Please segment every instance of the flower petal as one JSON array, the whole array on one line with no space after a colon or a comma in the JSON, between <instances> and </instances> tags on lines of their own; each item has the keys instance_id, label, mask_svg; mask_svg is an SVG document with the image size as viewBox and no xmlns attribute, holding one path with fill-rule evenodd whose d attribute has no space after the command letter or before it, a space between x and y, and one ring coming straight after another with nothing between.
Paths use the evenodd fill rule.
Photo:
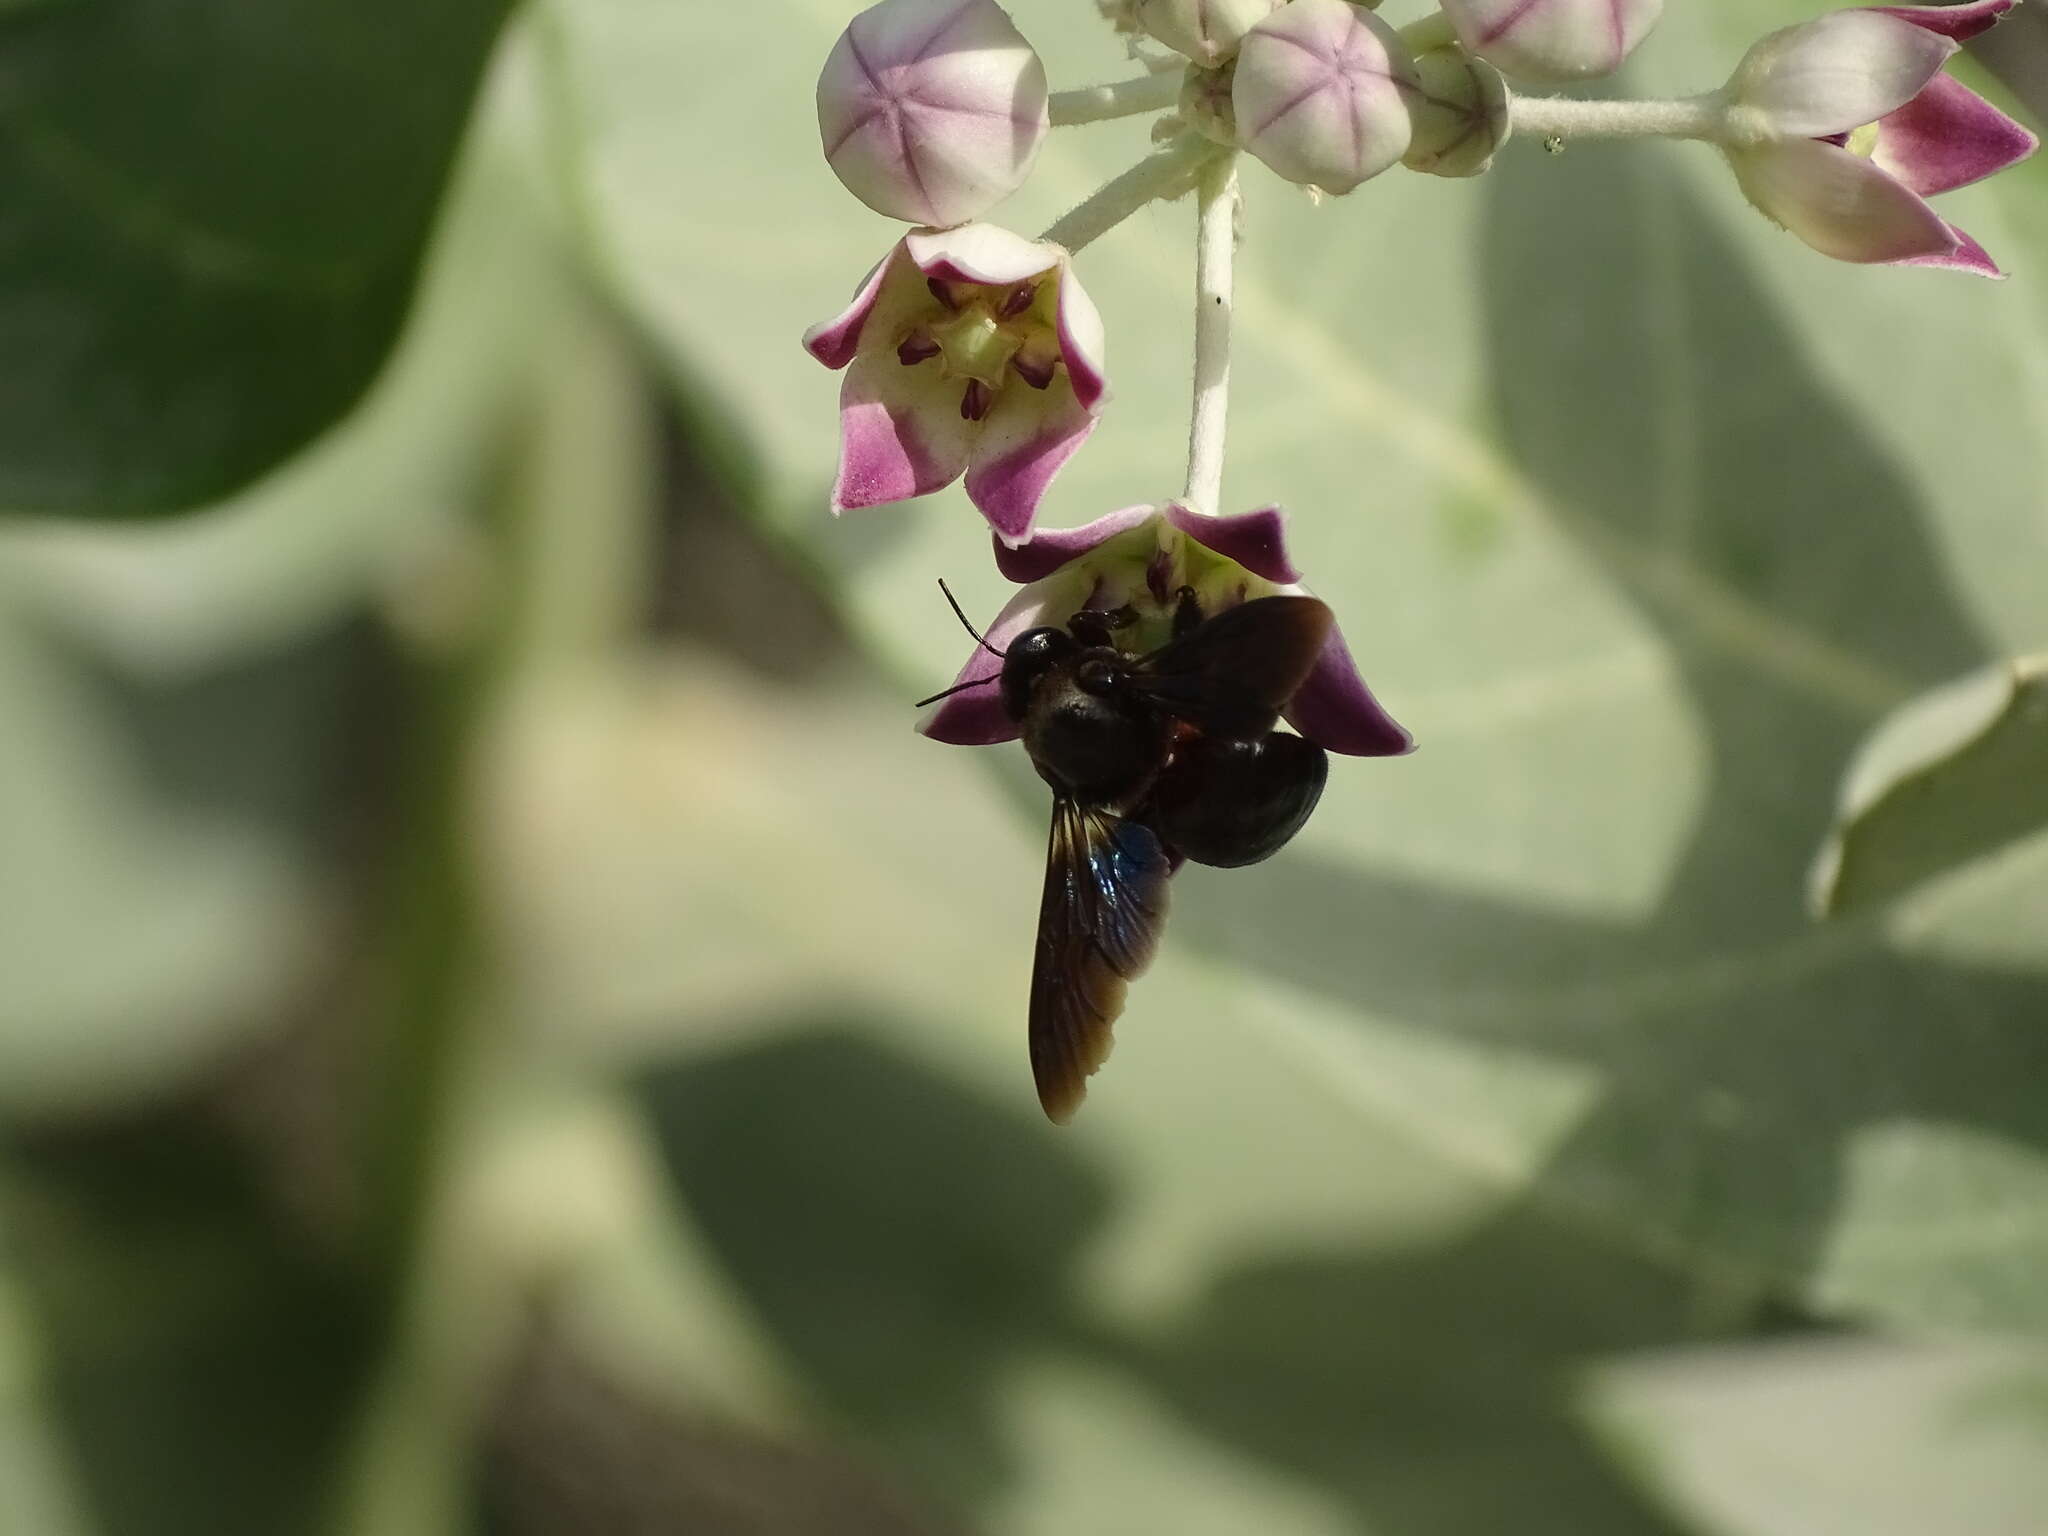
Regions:
<instances>
[{"instance_id":1,"label":"flower petal","mask_svg":"<svg viewBox=\"0 0 2048 1536\"><path fill-rule=\"evenodd\" d=\"M1870 161L1835 145L1812 140L1794 140L1726 152L1743 192L1757 208L1824 255L1856 263L1885 263L1954 255L1959 243L1949 227L1924 200Z\"/></svg>"},{"instance_id":2,"label":"flower petal","mask_svg":"<svg viewBox=\"0 0 2048 1536\"><path fill-rule=\"evenodd\" d=\"M1986 31L2016 4L2018 0L1971 0L1971 3L1945 6L1884 6L1872 8L1883 14L1910 22L1914 25L1964 42Z\"/></svg>"},{"instance_id":3,"label":"flower petal","mask_svg":"<svg viewBox=\"0 0 2048 1536\"><path fill-rule=\"evenodd\" d=\"M1012 582L1027 583L1043 580L1064 565L1113 538L1148 521L1159 510L1148 503L1114 511L1077 529L1037 531L1024 543L1010 546L997 537L994 549L995 562L1000 573Z\"/></svg>"},{"instance_id":4,"label":"flower petal","mask_svg":"<svg viewBox=\"0 0 2048 1536\"><path fill-rule=\"evenodd\" d=\"M1106 336L1104 324L1098 309L1073 272L1070 259L1062 259L1058 275L1057 328L1062 353L1077 401L1090 412L1098 412L1108 397L1108 386L1104 365Z\"/></svg>"},{"instance_id":5,"label":"flower petal","mask_svg":"<svg viewBox=\"0 0 2048 1536\"><path fill-rule=\"evenodd\" d=\"M1903 264L1953 270L2001 281L2006 275L1994 262L1980 244L1958 227L1949 224L1949 231L1957 242L1957 248L1949 254L1907 259Z\"/></svg>"},{"instance_id":6,"label":"flower petal","mask_svg":"<svg viewBox=\"0 0 2048 1536\"><path fill-rule=\"evenodd\" d=\"M857 355L844 380L840 399L841 452L830 508L834 513L926 495L951 483L965 468L977 425L960 418L958 382L945 380L936 360L906 368L890 352L867 350Z\"/></svg>"},{"instance_id":7,"label":"flower petal","mask_svg":"<svg viewBox=\"0 0 2048 1536\"><path fill-rule=\"evenodd\" d=\"M1012 387L1004 389L971 448L965 488L972 503L981 510L1000 540L1015 545L1028 538L1039 503L1052 478L1095 429L1098 419L1080 405L1070 384L1057 378L1044 392Z\"/></svg>"},{"instance_id":8,"label":"flower petal","mask_svg":"<svg viewBox=\"0 0 2048 1536\"><path fill-rule=\"evenodd\" d=\"M1064 254L1060 247L1029 239L990 223L970 223L949 230L914 229L903 241L910 258L926 277L944 281L1003 286L1038 276L1059 265Z\"/></svg>"},{"instance_id":9,"label":"flower petal","mask_svg":"<svg viewBox=\"0 0 2048 1536\"><path fill-rule=\"evenodd\" d=\"M1895 17L1868 10L1844 10L1769 35L1750 49L1728 83L1733 102L1764 114L1772 135L1789 138L1817 138L1854 130L1881 118L1909 102L1938 72L1959 46L1953 40Z\"/></svg>"},{"instance_id":10,"label":"flower petal","mask_svg":"<svg viewBox=\"0 0 2048 1536\"><path fill-rule=\"evenodd\" d=\"M903 260L903 247L900 241L862 280L847 308L834 318L811 327L804 333L803 346L821 363L834 370L845 367L852 361L868 320L877 303L892 264Z\"/></svg>"},{"instance_id":11,"label":"flower petal","mask_svg":"<svg viewBox=\"0 0 2048 1536\"><path fill-rule=\"evenodd\" d=\"M1334 626L1310 674L1282 714L1300 734L1334 753L1357 756L1399 756L1415 749L1414 739L1381 706L1365 683L1339 629Z\"/></svg>"},{"instance_id":12,"label":"flower petal","mask_svg":"<svg viewBox=\"0 0 2048 1536\"><path fill-rule=\"evenodd\" d=\"M1168 504L1164 514L1171 525L1205 547L1242 566L1264 580L1283 585L1298 583L1301 578L1288 557L1285 541L1285 513L1275 505L1242 514L1215 516L1202 514L1177 502Z\"/></svg>"},{"instance_id":13,"label":"flower petal","mask_svg":"<svg viewBox=\"0 0 2048 1536\"><path fill-rule=\"evenodd\" d=\"M1951 77L1940 74L1908 104L1880 120L1873 162L1921 196L1932 196L1978 181L2027 157L2039 146L2035 135Z\"/></svg>"}]
</instances>

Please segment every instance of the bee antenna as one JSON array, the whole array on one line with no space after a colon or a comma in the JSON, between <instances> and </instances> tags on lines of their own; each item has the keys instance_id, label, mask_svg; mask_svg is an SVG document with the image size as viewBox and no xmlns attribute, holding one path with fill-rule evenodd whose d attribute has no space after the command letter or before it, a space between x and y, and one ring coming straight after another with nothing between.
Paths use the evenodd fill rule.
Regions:
<instances>
[{"instance_id":1,"label":"bee antenna","mask_svg":"<svg viewBox=\"0 0 2048 1536\"><path fill-rule=\"evenodd\" d=\"M970 622L944 580L940 578L938 583L945 597L959 621L980 647L1000 659L1005 657L1006 653L993 647Z\"/></svg>"},{"instance_id":2,"label":"bee antenna","mask_svg":"<svg viewBox=\"0 0 2048 1536\"><path fill-rule=\"evenodd\" d=\"M969 689L989 684L1000 680L994 674L959 683L919 701L912 707L920 708Z\"/></svg>"}]
</instances>

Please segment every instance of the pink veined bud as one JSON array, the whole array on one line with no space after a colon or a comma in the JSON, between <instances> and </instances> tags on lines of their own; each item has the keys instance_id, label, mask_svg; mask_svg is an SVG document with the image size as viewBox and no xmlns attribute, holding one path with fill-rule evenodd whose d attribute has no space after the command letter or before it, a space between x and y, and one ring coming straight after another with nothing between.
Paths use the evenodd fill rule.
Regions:
<instances>
[{"instance_id":1,"label":"pink veined bud","mask_svg":"<svg viewBox=\"0 0 2048 1536\"><path fill-rule=\"evenodd\" d=\"M1136 15L1138 22L1151 37L1206 68L1215 68L1234 54L1246 33L1282 4L1284 0L1138 0Z\"/></svg>"},{"instance_id":2,"label":"pink veined bud","mask_svg":"<svg viewBox=\"0 0 2048 1536\"><path fill-rule=\"evenodd\" d=\"M1511 77L1536 82L1565 82L1611 74L1641 42L1661 16L1663 0L1441 0L1462 46Z\"/></svg>"},{"instance_id":3,"label":"pink veined bud","mask_svg":"<svg viewBox=\"0 0 2048 1536\"><path fill-rule=\"evenodd\" d=\"M1341 195L1400 161L1412 138L1411 108L1420 87L1413 58L1398 32L1374 15L1339 0L1292 0L1246 34L1240 46L1231 96L1240 144L1285 179Z\"/></svg>"},{"instance_id":4,"label":"pink veined bud","mask_svg":"<svg viewBox=\"0 0 2048 1536\"><path fill-rule=\"evenodd\" d=\"M853 17L828 58L817 85L817 107L824 155L846 187L876 212L915 224L946 228L977 218L1023 184L1049 127L1045 72L1038 56L995 0L884 0Z\"/></svg>"},{"instance_id":5,"label":"pink veined bud","mask_svg":"<svg viewBox=\"0 0 2048 1536\"><path fill-rule=\"evenodd\" d=\"M1402 162L1410 169L1446 177L1469 177L1485 171L1510 133L1509 93L1498 70L1455 47L1443 47L1415 56L1420 90L1412 116L1413 136Z\"/></svg>"}]
</instances>

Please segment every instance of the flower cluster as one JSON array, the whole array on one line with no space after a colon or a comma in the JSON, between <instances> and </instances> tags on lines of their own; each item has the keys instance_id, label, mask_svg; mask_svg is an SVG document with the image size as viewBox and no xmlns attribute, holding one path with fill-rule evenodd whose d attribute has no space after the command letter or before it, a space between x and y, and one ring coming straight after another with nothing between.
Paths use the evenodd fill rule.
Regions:
<instances>
[{"instance_id":1,"label":"flower cluster","mask_svg":"<svg viewBox=\"0 0 2048 1536\"><path fill-rule=\"evenodd\" d=\"M1107 85L1049 94L1043 63L995 0L883 0L851 20L818 78L817 107L823 154L849 190L875 211L911 226L861 283L845 311L806 333L806 349L843 376L834 513L927 495L959 479L995 534L998 569L1024 587L994 625L994 641L1075 608L1106 605L1139 614L1132 636L1160 630L1172 593L1191 587L1211 610L1297 586L1274 510L1217 518L1228 357L1229 289L1240 155L1316 192L1342 196L1396 167L1450 177L1484 173L1513 131L1546 139L1658 136L1705 141L1720 150L1750 203L1828 257L2000 275L1984 249L1927 200L2007 167L2035 149L2034 135L1944 72L1960 45L1996 23L2018 0L1842 9L1758 40L1721 87L1674 101L1589 100L1528 91L1612 73L1656 26L1664 0L1441 0L1441 11L1399 28L1356 0L1097 0L1148 72ZM1074 254L1139 207L1199 190L1195 391L1187 490L1178 499L1126 509L1067 534L1035 530L1048 484L1091 435L1109 399L1102 320L1074 272ZM1139 113L1156 114L1154 152L1033 240L984 221L1028 177L1050 128ZM1367 692L1337 639L1289 710L1303 732L1338 752L1404 751L1410 743ZM989 693L965 691L931 714L925 728L941 740L984 743L1015 733ZM991 674L992 654L978 650L961 682Z\"/></svg>"}]
</instances>

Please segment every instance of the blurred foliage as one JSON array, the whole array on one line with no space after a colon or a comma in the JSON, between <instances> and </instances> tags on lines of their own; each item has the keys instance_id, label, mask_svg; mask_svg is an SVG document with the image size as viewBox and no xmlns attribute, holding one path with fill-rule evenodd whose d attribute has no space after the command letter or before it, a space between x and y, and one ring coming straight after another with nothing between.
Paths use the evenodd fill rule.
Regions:
<instances>
[{"instance_id":1,"label":"blurred foliage","mask_svg":"<svg viewBox=\"0 0 2048 1536\"><path fill-rule=\"evenodd\" d=\"M7 104L0 181L12 223L0 267L0 331L11 354L35 359L0 396L0 504L100 516L164 512L222 494L301 447L362 394L395 338L477 78L511 0L270 0L96 0L18 8L0 17L0 92Z\"/></svg>"},{"instance_id":2,"label":"blurred foliage","mask_svg":"<svg viewBox=\"0 0 2048 1536\"><path fill-rule=\"evenodd\" d=\"M794 346L896 234L843 196L816 154L808 88L847 6L538 0L507 36L444 199L440 185L501 6L53 0L0 15L21 229L0 295L30 367L0 406L0 497L39 516L0 523L0 975L0 1534L616 1532L1706 1536L1909 1529L2003 1536L2040 1505L2031 1342L2047 1317L2047 842L2019 833L2041 760L2026 689L1930 706L1927 689L2042 648L2045 169L2033 166L1944 204L2015 270L2007 285L1832 267L1756 220L1697 146L1515 147L1477 184L1395 175L1318 208L1270 181L1251 185L1230 494L1291 505L1300 558L1421 753L1339 767L1313 827L1269 866L1182 875L1167 943L1078 1126L1054 1131L1033 1110L1020 1032L1045 804L1016 751L953 752L910 734L908 701L950 676L965 643L930 582L994 610L983 527L960 496L828 521L833 379ZM1117 404L1047 504L1055 525L1173 490L1182 446L1188 209L1149 209L1079 261L1108 318ZM1676 3L1625 88L1699 90L1784 6ZM1004 221L1034 229L1142 147L1137 125L1063 132ZM1129 68L1079 0L1017 0L1061 85ZM1885 876L1840 920L1807 918L1805 873L1862 750L1844 848ZM177 522L117 521L203 496L226 498Z\"/></svg>"},{"instance_id":3,"label":"blurred foliage","mask_svg":"<svg viewBox=\"0 0 2048 1536\"><path fill-rule=\"evenodd\" d=\"M2048 828L2048 775L2039 770L2048 757L2048 658L2018 658L1928 693L1887 719L1861 748L1845 781L1839 826L1814 871L1814 904L1824 912L1844 911L1882 901L1930 878Z\"/></svg>"}]
</instances>

